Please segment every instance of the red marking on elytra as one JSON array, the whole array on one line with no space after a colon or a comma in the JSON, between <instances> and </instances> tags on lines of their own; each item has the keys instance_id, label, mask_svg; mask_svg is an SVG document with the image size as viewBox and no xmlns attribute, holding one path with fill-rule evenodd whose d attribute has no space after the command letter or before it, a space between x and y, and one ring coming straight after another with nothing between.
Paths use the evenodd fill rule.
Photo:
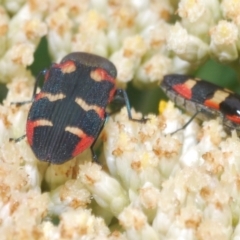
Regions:
<instances>
[{"instance_id":1,"label":"red marking on elytra","mask_svg":"<svg viewBox=\"0 0 240 240\"><path fill-rule=\"evenodd\" d=\"M103 119L105 116L105 108L100 107L96 105L90 105L84 101L84 100L80 98L76 98L75 101L83 110L87 112L88 111L93 110L98 114L101 119Z\"/></svg>"},{"instance_id":2,"label":"red marking on elytra","mask_svg":"<svg viewBox=\"0 0 240 240\"><path fill-rule=\"evenodd\" d=\"M44 93L43 92L39 92L39 93L35 95L35 101L37 101L42 98L44 97Z\"/></svg>"},{"instance_id":3,"label":"red marking on elytra","mask_svg":"<svg viewBox=\"0 0 240 240\"><path fill-rule=\"evenodd\" d=\"M204 101L204 105L210 108L214 109L219 110L220 106L219 107L219 103L216 102L211 100L212 99L207 99L209 100Z\"/></svg>"},{"instance_id":4,"label":"red marking on elytra","mask_svg":"<svg viewBox=\"0 0 240 240\"><path fill-rule=\"evenodd\" d=\"M37 126L36 121L32 121L28 120L27 122L26 129L26 134L28 141L30 145L31 147L33 143L33 141L34 128Z\"/></svg>"},{"instance_id":5,"label":"red marking on elytra","mask_svg":"<svg viewBox=\"0 0 240 240\"><path fill-rule=\"evenodd\" d=\"M192 97L192 93L191 89L189 89L186 85L182 84L177 84L173 86L173 88L176 92L182 96L187 99L191 99Z\"/></svg>"},{"instance_id":6,"label":"red marking on elytra","mask_svg":"<svg viewBox=\"0 0 240 240\"><path fill-rule=\"evenodd\" d=\"M51 121L44 119L39 119L34 121L28 120L27 122L26 129L26 133L28 141L30 145L31 147L33 143L33 138L34 130L36 127L45 126L50 126L52 127L53 125Z\"/></svg>"},{"instance_id":7,"label":"red marking on elytra","mask_svg":"<svg viewBox=\"0 0 240 240\"><path fill-rule=\"evenodd\" d=\"M105 109L101 108L100 109L97 113L100 118L103 119L105 118Z\"/></svg>"},{"instance_id":8,"label":"red marking on elytra","mask_svg":"<svg viewBox=\"0 0 240 240\"><path fill-rule=\"evenodd\" d=\"M112 89L111 90L109 93L108 103L111 102L114 97L114 96L116 92L116 88L115 87Z\"/></svg>"},{"instance_id":9,"label":"red marking on elytra","mask_svg":"<svg viewBox=\"0 0 240 240\"><path fill-rule=\"evenodd\" d=\"M56 64L53 65L54 68L58 68L61 69L62 73L71 73L75 71L77 67L76 66L75 62L70 60L67 61L62 63Z\"/></svg>"},{"instance_id":10,"label":"red marking on elytra","mask_svg":"<svg viewBox=\"0 0 240 240\"><path fill-rule=\"evenodd\" d=\"M240 116L236 115L226 115L226 118L233 122L237 124L240 124Z\"/></svg>"},{"instance_id":11,"label":"red marking on elytra","mask_svg":"<svg viewBox=\"0 0 240 240\"><path fill-rule=\"evenodd\" d=\"M90 147L94 141L96 139L92 138L94 137L88 136L84 134L85 135L81 136L81 139L75 148L72 154L73 157L76 156L82 152L86 149Z\"/></svg>"},{"instance_id":12,"label":"red marking on elytra","mask_svg":"<svg viewBox=\"0 0 240 240\"><path fill-rule=\"evenodd\" d=\"M98 68L94 70L94 72L95 70L98 75L99 73L99 77L100 76L102 80L106 80L110 82L115 84L115 78L114 78L108 74L108 72L101 68Z\"/></svg>"},{"instance_id":13,"label":"red marking on elytra","mask_svg":"<svg viewBox=\"0 0 240 240\"><path fill-rule=\"evenodd\" d=\"M47 71L44 76L44 82L46 82L49 78L49 71Z\"/></svg>"}]
</instances>

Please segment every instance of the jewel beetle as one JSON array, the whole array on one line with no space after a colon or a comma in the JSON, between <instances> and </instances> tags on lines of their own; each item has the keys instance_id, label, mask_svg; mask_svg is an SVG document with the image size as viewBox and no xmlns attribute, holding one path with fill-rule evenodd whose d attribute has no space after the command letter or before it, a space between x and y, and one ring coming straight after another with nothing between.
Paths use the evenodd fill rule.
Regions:
<instances>
[{"instance_id":1,"label":"jewel beetle","mask_svg":"<svg viewBox=\"0 0 240 240\"><path fill-rule=\"evenodd\" d=\"M181 129L177 130L178 131L186 127L196 116L201 119L216 118L214 117L220 116L222 120L224 127L228 130L235 129L239 136L240 132L240 95L236 94L231 91L199 78L194 78L190 76L178 74L170 74L164 76L163 80L160 85L160 86L169 98L178 106L184 108L188 112L193 115L190 119Z\"/></svg>"},{"instance_id":2,"label":"jewel beetle","mask_svg":"<svg viewBox=\"0 0 240 240\"><path fill-rule=\"evenodd\" d=\"M129 120L143 121L141 120L133 119L131 115L130 106L127 94L123 89L116 89L116 82L117 70L113 63L102 57L93 54L82 52L73 52L64 57L61 62L52 64L50 68L42 71L38 76L34 87L31 107L28 114L26 129L26 135L14 140L17 141L26 136L29 144L35 155L39 160L48 162L52 164L61 164L71 159L90 147L93 153L92 148L103 127L107 116L106 109L107 105L117 96L121 96L124 100L127 108ZM40 92L36 93L38 83L41 75L44 75L44 82Z\"/></svg>"}]
</instances>

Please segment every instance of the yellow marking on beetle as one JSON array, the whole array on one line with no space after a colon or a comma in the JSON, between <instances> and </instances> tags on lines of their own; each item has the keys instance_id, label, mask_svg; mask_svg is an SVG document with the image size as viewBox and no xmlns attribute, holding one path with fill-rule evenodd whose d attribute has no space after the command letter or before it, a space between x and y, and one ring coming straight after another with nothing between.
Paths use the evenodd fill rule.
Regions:
<instances>
[{"instance_id":1,"label":"yellow marking on beetle","mask_svg":"<svg viewBox=\"0 0 240 240\"><path fill-rule=\"evenodd\" d=\"M197 83L197 80L195 79L188 79L184 84L188 89L192 89Z\"/></svg>"},{"instance_id":2,"label":"yellow marking on beetle","mask_svg":"<svg viewBox=\"0 0 240 240\"><path fill-rule=\"evenodd\" d=\"M84 111L88 111L93 110L98 114L100 118L103 118L104 116L104 109L96 105L91 105L87 103L81 98L76 98L75 101Z\"/></svg>"},{"instance_id":3,"label":"yellow marking on beetle","mask_svg":"<svg viewBox=\"0 0 240 240\"><path fill-rule=\"evenodd\" d=\"M73 127L67 126L65 129L65 131L67 131L81 138L85 137L86 135L83 131L83 130L77 127Z\"/></svg>"},{"instance_id":4,"label":"yellow marking on beetle","mask_svg":"<svg viewBox=\"0 0 240 240\"><path fill-rule=\"evenodd\" d=\"M107 81L115 85L115 81L114 77L113 77L105 70L101 68L97 68L97 69L91 71L90 74L91 79L97 82L106 81Z\"/></svg>"},{"instance_id":5,"label":"yellow marking on beetle","mask_svg":"<svg viewBox=\"0 0 240 240\"><path fill-rule=\"evenodd\" d=\"M42 98L46 98L51 102L52 102L63 99L67 96L66 95L61 93L55 94L48 93L42 92L41 92L36 96L35 100L38 100Z\"/></svg>"},{"instance_id":6,"label":"yellow marking on beetle","mask_svg":"<svg viewBox=\"0 0 240 240\"><path fill-rule=\"evenodd\" d=\"M93 80L97 82L101 82L103 80L102 76L101 71L100 72L98 68L97 70L93 70L90 72L90 76Z\"/></svg>"},{"instance_id":7,"label":"yellow marking on beetle","mask_svg":"<svg viewBox=\"0 0 240 240\"><path fill-rule=\"evenodd\" d=\"M45 119L42 119L34 121L34 125L37 127L42 126L53 126L53 123L50 121Z\"/></svg>"},{"instance_id":8,"label":"yellow marking on beetle","mask_svg":"<svg viewBox=\"0 0 240 240\"><path fill-rule=\"evenodd\" d=\"M62 73L66 74L64 73L71 73L75 71L76 70L76 66L74 62L72 61L68 61L66 62L58 65L60 65L60 68L62 72Z\"/></svg>"},{"instance_id":9,"label":"yellow marking on beetle","mask_svg":"<svg viewBox=\"0 0 240 240\"><path fill-rule=\"evenodd\" d=\"M220 105L230 94L230 93L220 90L216 90L212 98L208 99L205 100L204 103L205 106L218 110L220 109Z\"/></svg>"},{"instance_id":10,"label":"yellow marking on beetle","mask_svg":"<svg viewBox=\"0 0 240 240\"><path fill-rule=\"evenodd\" d=\"M230 94L230 93L220 90L219 90L215 91L215 92L212 98L208 100L212 100L210 101L215 102L219 104L223 102Z\"/></svg>"}]
</instances>

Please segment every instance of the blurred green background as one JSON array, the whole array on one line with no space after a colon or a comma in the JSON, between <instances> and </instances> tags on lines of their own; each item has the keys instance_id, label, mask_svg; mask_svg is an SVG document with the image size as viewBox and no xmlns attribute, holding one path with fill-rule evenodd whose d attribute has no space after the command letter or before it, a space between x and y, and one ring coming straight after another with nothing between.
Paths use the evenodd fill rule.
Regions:
<instances>
[{"instance_id":1,"label":"blurred green background","mask_svg":"<svg viewBox=\"0 0 240 240\"><path fill-rule=\"evenodd\" d=\"M216 84L233 90L236 92L240 93L240 85L237 78L237 75L233 69L228 66L220 64L212 60L208 60L202 67L196 71L193 75L207 80ZM157 85L154 88L141 90L136 88L130 83L128 86L127 90L131 105L133 107L137 110L145 114L150 113L158 113L158 104L160 99L167 99L164 94ZM46 38L43 38L40 43L37 50L34 55L35 61L29 68L35 76L43 69L48 68L51 63L51 59L48 53L47 41ZM4 84L0 84L0 102L4 99L7 93L7 89Z\"/></svg>"}]
</instances>

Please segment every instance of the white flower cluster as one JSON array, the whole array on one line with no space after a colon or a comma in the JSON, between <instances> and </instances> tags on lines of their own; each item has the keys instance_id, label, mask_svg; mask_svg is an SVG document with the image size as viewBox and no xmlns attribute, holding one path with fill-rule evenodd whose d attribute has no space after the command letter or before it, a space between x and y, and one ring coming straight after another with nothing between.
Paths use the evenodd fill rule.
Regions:
<instances>
[{"instance_id":1,"label":"white flower cluster","mask_svg":"<svg viewBox=\"0 0 240 240\"><path fill-rule=\"evenodd\" d=\"M187 0L182 0L179 4L178 13L182 20L177 22L171 27L169 35L167 38L167 45L169 50L173 51L178 61L175 61L173 71L184 72L191 70L198 67L208 59L212 57L223 63L230 63L238 59L239 43L239 7L240 5L238 1L230 0L224 0L221 2L217 0L213 0L209 1L205 0L199 0L195 1ZM224 18L221 16L223 12Z\"/></svg>"},{"instance_id":2,"label":"white flower cluster","mask_svg":"<svg viewBox=\"0 0 240 240\"><path fill-rule=\"evenodd\" d=\"M3 239L102 239L122 240L149 239L232 239L236 240L240 238L240 192L239 187L240 165L240 142L235 132L231 136L227 136L218 120L204 122L201 129L195 121L185 129L173 135L169 134L182 127L188 119L169 102L159 116L151 115L145 116L148 120L144 123L129 121L125 109L115 116L109 118L100 138L103 142L103 150L100 154L101 165L92 162L89 150L62 165L50 165L37 160L25 139L17 143L10 142L8 138L21 136L24 132L29 105L9 105L13 101L30 100L35 79L27 68L35 60L33 55L42 37L46 36L52 61L58 61L67 54L74 51L91 52L109 58L117 67L119 85L125 86L128 81L133 80L136 85L150 84L161 80L164 75L171 72L185 73L198 67L211 57L228 64L235 63L238 58L239 46L240 2L235 0L183 0L179 1L161 0L129 0L55 0L10 0L1 2L0 11L0 81L7 84L9 90L6 98L0 108L0 234ZM143 116L132 111L133 117L139 119Z\"/></svg>"},{"instance_id":3,"label":"white flower cluster","mask_svg":"<svg viewBox=\"0 0 240 240\"><path fill-rule=\"evenodd\" d=\"M168 1L141 1L141 3L134 1L123 1L115 0L111 2L105 1L71 0L65 1L59 0L55 1L43 0L32 0L28 2L21 1L17 4L5 4L0 13L0 39L1 45L0 68L5 70L0 73L0 80L6 82L12 81L12 78L18 76L29 76L26 69L33 61L33 54L42 36L47 36L49 51L54 61L58 61L70 52L77 51L92 52L107 57L114 62L118 70L118 80L124 85L136 76L141 82L157 81L171 69L171 60L166 53L167 49L165 44L169 26L166 20L174 10ZM8 15L7 11L16 12L11 20Z\"/></svg>"}]
</instances>

